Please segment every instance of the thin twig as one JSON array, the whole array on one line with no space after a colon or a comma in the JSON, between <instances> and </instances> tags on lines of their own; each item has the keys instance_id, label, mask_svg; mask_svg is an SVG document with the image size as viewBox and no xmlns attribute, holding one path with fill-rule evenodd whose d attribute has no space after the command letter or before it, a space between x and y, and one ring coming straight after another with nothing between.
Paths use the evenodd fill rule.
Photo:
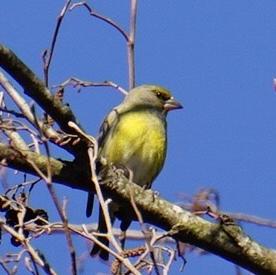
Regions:
<instances>
[{"instance_id":1,"label":"thin twig","mask_svg":"<svg viewBox=\"0 0 276 275\"><path fill-rule=\"evenodd\" d=\"M101 15L96 12L84 1L83 2L79 2L74 4L70 7L70 10L74 10L73 9L78 7L83 6L89 11L90 15L99 19L103 21L111 26L117 30L124 38L128 43L129 38L128 34L115 22L111 19L105 16Z\"/></svg>"},{"instance_id":2,"label":"thin twig","mask_svg":"<svg viewBox=\"0 0 276 275\"><path fill-rule=\"evenodd\" d=\"M59 85L55 86L56 87L64 88L65 87L71 85L78 88L81 87L112 87L114 88L120 92L125 96L129 93L123 88L117 84L111 81L96 82L86 81L79 79L75 77L71 77Z\"/></svg>"},{"instance_id":3,"label":"thin twig","mask_svg":"<svg viewBox=\"0 0 276 275\"><path fill-rule=\"evenodd\" d=\"M19 94L4 75L4 74L0 72L0 84L5 90L7 92L14 102L18 107L22 113L32 125L35 125L35 118L32 112L30 107L27 103L24 98L19 95ZM43 123L39 120L38 124L41 129L43 129L44 133L47 137L58 138L58 134L57 133L53 128L49 127L45 128L44 126L43 128Z\"/></svg>"},{"instance_id":4,"label":"thin twig","mask_svg":"<svg viewBox=\"0 0 276 275\"><path fill-rule=\"evenodd\" d=\"M27 126L28 125L22 123L21 121L13 119L3 119L3 124L1 125L0 126L1 129L13 131L19 132L20 131L27 131L28 133L33 135L37 137L38 136L36 131L35 131L31 128ZM14 125L11 125L11 121L12 123ZM15 126L17 124L20 126Z\"/></svg>"},{"instance_id":5,"label":"thin twig","mask_svg":"<svg viewBox=\"0 0 276 275\"><path fill-rule=\"evenodd\" d=\"M4 113L10 114L18 118L25 118L26 120L26 116L20 113L13 110L11 110L4 108L0 107L0 111Z\"/></svg>"},{"instance_id":6,"label":"thin twig","mask_svg":"<svg viewBox=\"0 0 276 275\"><path fill-rule=\"evenodd\" d=\"M64 230L63 224L59 222L49 223L50 224L39 226L41 225L32 224L33 220L29 221L31 222L25 222L25 227L27 226L28 230L35 232L42 230L42 231L47 230L45 229L50 230L52 234L54 233L58 234L63 232ZM144 240L145 238L143 232L142 234L140 230L128 230L126 235L127 239L137 241ZM92 233L97 236L101 235L102 236L103 234L97 232L97 223L93 224L85 225L88 234ZM69 224L68 226L73 230L75 230L81 232L83 231L83 225L73 224ZM114 228L112 229L114 236L119 237L120 237L122 231L118 228ZM171 238L166 236L166 243L171 244L176 243L174 242L176 241ZM155 235L158 242L159 238L163 237L163 234L159 233Z\"/></svg>"},{"instance_id":7,"label":"thin twig","mask_svg":"<svg viewBox=\"0 0 276 275\"><path fill-rule=\"evenodd\" d=\"M175 259L175 251L172 249L167 249L163 247L161 248L166 251L167 251L170 256L169 255L169 260L168 260L166 265L164 265L164 269L163 274L165 275L169 274L170 268L172 264L174 259Z\"/></svg>"},{"instance_id":8,"label":"thin twig","mask_svg":"<svg viewBox=\"0 0 276 275\"><path fill-rule=\"evenodd\" d=\"M88 154L90 162L91 172L91 180L94 184L95 188L98 198L100 204L102 208L103 214L106 220L107 232L107 233L110 238L110 240L115 247L119 252L123 252L113 236L112 231L112 227L110 218L107 205L105 202L98 180L96 172L96 166L95 168L96 159L98 155L98 147L96 139L94 137L86 135L75 123L71 122L69 122L69 126L73 128L77 131L84 137L93 145L93 150L92 148L88 148Z\"/></svg>"},{"instance_id":9,"label":"thin twig","mask_svg":"<svg viewBox=\"0 0 276 275\"><path fill-rule=\"evenodd\" d=\"M136 23L137 15L137 0L131 0L130 21L130 29L127 43L128 59L128 67L129 85L129 89L131 89L135 87L135 53L134 49L135 45Z\"/></svg>"},{"instance_id":10,"label":"thin twig","mask_svg":"<svg viewBox=\"0 0 276 275\"><path fill-rule=\"evenodd\" d=\"M37 264L44 269L44 271L48 274L55 275L57 274L52 268L47 265L45 265L45 263L39 255L37 251L31 246L28 240L28 239L25 238L23 234L20 234L12 228L8 226L2 221L1 222L1 227L11 235L17 239L23 246L32 256Z\"/></svg>"},{"instance_id":11,"label":"thin twig","mask_svg":"<svg viewBox=\"0 0 276 275\"><path fill-rule=\"evenodd\" d=\"M68 228L68 220L65 213L63 211L52 183L52 174L50 158L50 150L47 141L43 135L43 131L40 127L35 111L34 107L32 110L32 114L34 118L34 123L36 127L39 131L41 136L41 139L45 148L47 159L46 167L47 169L47 173L46 175L37 167L33 161L26 159L33 167L44 181L45 181L49 192L53 200L55 206L62 221L64 225L65 230L65 234L68 246L70 252L72 267L72 274L76 275L77 273L76 260L76 255L72 239L71 234Z\"/></svg>"},{"instance_id":12,"label":"thin twig","mask_svg":"<svg viewBox=\"0 0 276 275\"><path fill-rule=\"evenodd\" d=\"M24 188L29 185L31 185L31 187L40 181L42 180L39 178L35 180L25 181L23 183L17 184L7 190L6 189L5 195L9 195L9 194L13 196L15 196L18 191L20 188ZM1 199L1 195L0 197Z\"/></svg>"},{"instance_id":13,"label":"thin twig","mask_svg":"<svg viewBox=\"0 0 276 275\"><path fill-rule=\"evenodd\" d=\"M65 210L60 205L57 194L56 193L54 187L52 183L52 175L50 161L50 152L49 147L47 142L45 141L44 143L47 155L48 160L47 165L47 169L48 173L46 182L47 184L48 189L53 200L60 217L64 225L65 230L65 234L70 254L71 258L71 270L73 275L77 275L77 268L76 253L74 247L72 238L71 233L68 227L68 219Z\"/></svg>"},{"instance_id":14,"label":"thin twig","mask_svg":"<svg viewBox=\"0 0 276 275\"><path fill-rule=\"evenodd\" d=\"M115 22L111 19L96 12L84 1L73 4L70 8L70 10L73 10L74 8L83 6L84 7L89 11L90 15L99 19L110 25L118 31L124 38L127 44L127 50L128 70L129 90L135 87L135 53L134 49L135 43L136 23L137 15L137 0L131 0L130 14L129 33L129 34L125 31Z\"/></svg>"},{"instance_id":15,"label":"thin twig","mask_svg":"<svg viewBox=\"0 0 276 275\"><path fill-rule=\"evenodd\" d=\"M220 199L218 191L212 188L201 188L196 194L192 196L184 193L178 195L184 200L189 202L184 204L183 202L179 203L181 207L197 215L214 214L214 216L219 216L220 213L224 213L237 221L255 224L260 226L264 226L274 228L276 228L276 220L267 219L260 217L243 213L237 213L222 211L219 209Z\"/></svg>"},{"instance_id":16,"label":"thin twig","mask_svg":"<svg viewBox=\"0 0 276 275\"><path fill-rule=\"evenodd\" d=\"M5 262L1 259L0 260L0 264L4 270L7 274L12 274L12 273L8 268Z\"/></svg>"},{"instance_id":17,"label":"thin twig","mask_svg":"<svg viewBox=\"0 0 276 275\"><path fill-rule=\"evenodd\" d=\"M105 245L94 236L106 236L106 234L99 233L97 232L93 232L93 234L90 234L86 226L87 225L82 225L82 230L77 230L73 227L72 229L71 227L72 232L73 232L82 236L83 236L99 246L103 249L107 250L110 253L116 258L123 262L124 260L124 258L119 254L114 251L109 247Z\"/></svg>"},{"instance_id":18,"label":"thin twig","mask_svg":"<svg viewBox=\"0 0 276 275\"><path fill-rule=\"evenodd\" d=\"M155 259L153 251L154 251L154 249L150 240L151 237L148 230L146 229L141 212L139 210L135 202L134 197L133 191L130 187L129 189L131 201L131 204L136 214L138 220L140 224L143 234L144 234L148 252L149 252L150 256L152 260L155 271L155 272L157 275L160 273L158 269L157 263Z\"/></svg>"},{"instance_id":19,"label":"thin twig","mask_svg":"<svg viewBox=\"0 0 276 275\"><path fill-rule=\"evenodd\" d=\"M0 45L0 66L6 71L21 85L24 90L24 93L30 97L55 121L64 132L68 132L73 131L68 126L68 121L75 121L76 123L76 118L69 106L62 103L53 95L45 85L43 81L41 81L31 69L27 66L8 48L1 44ZM45 131L47 138L54 142L60 137L55 131L50 133L49 129L53 129L50 127L45 127L47 131ZM75 153L78 149L72 146L67 148L68 151Z\"/></svg>"},{"instance_id":20,"label":"thin twig","mask_svg":"<svg viewBox=\"0 0 276 275\"><path fill-rule=\"evenodd\" d=\"M251 223L254 224L267 227L276 228L276 221L274 220L267 219L252 215L241 213L236 213L224 212L225 214L230 216L232 218L241 222Z\"/></svg>"},{"instance_id":21,"label":"thin twig","mask_svg":"<svg viewBox=\"0 0 276 275\"><path fill-rule=\"evenodd\" d=\"M69 7L71 3L71 0L67 0L62 10L57 19L57 23L55 27L54 33L52 39L50 49L46 49L43 54L43 58L44 66L43 65L44 76L45 86L48 87L49 79L49 69L51 64L52 58L54 51L58 35L61 25L62 22Z\"/></svg>"},{"instance_id":22,"label":"thin twig","mask_svg":"<svg viewBox=\"0 0 276 275\"><path fill-rule=\"evenodd\" d=\"M34 273L35 275L39 275L39 272L38 267L36 263L34 258L33 258L31 254L30 253L30 258L33 265L34 270L35 271L31 273Z\"/></svg>"},{"instance_id":23,"label":"thin twig","mask_svg":"<svg viewBox=\"0 0 276 275\"><path fill-rule=\"evenodd\" d=\"M30 108L26 101L25 101L23 97L21 97L14 87L12 85L4 75L1 71L0 74L0 84L5 90L7 92L14 102L18 107L22 113L28 120L32 125L34 122L34 118Z\"/></svg>"},{"instance_id":24,"label":"thin twig","mask_svg":"<svg viewBox=\"0 0 276 275\"><path fill-rule=\"evenodd\" d=\"M84 133L75 123L71 122L69 122L69 126L73 128L78 132L80 133L80 135L88 140L92 146L88 148L88 155L90 163L91 175L91 180L94 184L94 185L98 198L100 204L104 215L107 229L107 237L112 244L119 253L122 253L122 250L120 246L114 236L112 230L112 226L109 213L107 204L104 199L97 177L95 163L96 165L96 159L98 155L98 146L97 142L95 138ZM128 259L122 258L119 260L134 274L140 274L133 266Z\"/></svg>"},{"instance_id":25,"label":"thin twig","mask_svg":"<svg viewBox=\"0 0 276 275\"><path fill-rule=\"evenodd\" d=\"M29 150L28 146L23 139L18 133L16 129L13 128L15 127L11 127L11 129L8 129L9 127L6 128L3 124L0 127L6 136L11 140L12 144L13 145L19 149L24 151L25 150ZM3 123L3 122L0 118L0 122Z\"/></svg>"},{"instance_id":26,"label":"thin twig","mask_svg":"<svg viewBox=\"0 0 276 275\"><path fill-rule=\"evenodd\" d=\"M64 212L63 211L53 186L52 182L50 181L51 177L45 176L35 164L35 163L29 160L29 161L38 174L38 175L42 177L46 183L48 188L48 190L53 200L55 206L62 221L64 228L66 238L69 249L72 262L72 272L73 274L77 274L76 261L76 257L72 239L70 232L68 228L68 220Z\"/></svg>"}]
</instances>

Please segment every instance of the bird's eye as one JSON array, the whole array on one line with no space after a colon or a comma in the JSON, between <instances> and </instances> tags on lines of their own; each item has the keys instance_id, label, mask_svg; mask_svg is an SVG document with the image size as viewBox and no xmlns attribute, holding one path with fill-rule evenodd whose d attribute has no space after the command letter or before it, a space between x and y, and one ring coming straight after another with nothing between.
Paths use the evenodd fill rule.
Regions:
<instances>
[{"instance_id":1,"label":"bird's eye","mask_svg":"<svg viewBox=\"0 0 276 275\"><path fill-rule=\"evenodd\" d=\"M166 94L158 91L157 91L155 92L157 97L160 99L164 100L165 101L171 97Z\"/></svg>"}]
</instances>

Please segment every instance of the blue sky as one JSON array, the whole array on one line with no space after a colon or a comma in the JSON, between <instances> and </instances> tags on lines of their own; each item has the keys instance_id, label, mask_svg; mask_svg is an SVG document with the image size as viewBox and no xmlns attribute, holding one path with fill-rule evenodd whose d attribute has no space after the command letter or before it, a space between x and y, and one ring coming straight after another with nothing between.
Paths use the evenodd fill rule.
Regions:
<instances>
[{"instance_id":1,"label":"blue sky","mask_svg":"<svg viewBox=\"0 0 276 275\"><path fill-rule=\"evenodd\" d=\"M154 184L154 189L159 191L161 196L173 202L179 202L179 193L193 194L202 187L213 187L219 192L221 200L221 210L229 212L240 212L275 219L276 149L276 94L273 90L272 80L276 75L276 2L271 0L263 1L252 0L236 1L207 0L165 1L139 1L138 12L136 54L137 84L157 83L170 89L176 98L184 104L184 110L170 113L168 119L169 143L167 160L164 169ZM72 76L91 81L111 80L127 88L127 67L125 42L119 34L109 26L91 17L81 8L68 14L62 28L50 73L50 85L57 84ZM2 1L0 12L0 40L15 51L38 75L42 77L41 53L48 47L57 15L64 4L64 0L24 1ZM66 91L65 99L70 105L87 131L95 135L104 116L111 108L122 100L122 96L113 90L106 88L88 88L78 93L73 88ZM211 270L213 274L234 274L234 266L224 260L214 256L187 255L188 264L185 271L187 275L201 274L203 270ZM72 221L78 223L87 223L92 221L85 217L85 206L86 194L63 187L57 187L60 198L66 196L69 200L69 214ZM127 29L129 0L116 1L97 0L92 2L98 12L111 17ZM66 272L69 257L64 252L64 238L54 236L49 238L57 245L54 251L49 249L49 260L60 273ZM276 247L274 230L250 225L243 225L246 231L256 240L270 247ZM44 187L35 188L32 200L34 206L46 208L53 212L53 206ZM94 261L86 261L83 274L99 271L108 270L107 266L100 265ZM85 250L85 244L76 239L79 254ZM45 237L45 243L37 243L42 250L50 243ZM53 153L64 158L69 156L60 151ZM173 268L175 274L182 262L178 261ZM0 248L1 255L5 247L3 244ZM58 217L53 213L53 220ZM94 215L92 223L97 219ZM10 175L10 182L14 178Z\"/></svg>"}]
</instances>

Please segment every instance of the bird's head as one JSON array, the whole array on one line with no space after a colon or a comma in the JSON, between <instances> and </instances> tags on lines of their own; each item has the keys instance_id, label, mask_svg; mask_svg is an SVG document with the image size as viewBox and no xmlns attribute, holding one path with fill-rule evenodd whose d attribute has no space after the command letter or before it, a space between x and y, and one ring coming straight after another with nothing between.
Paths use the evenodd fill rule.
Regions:
<instances>
[{"instance_id":1,"label":"bird's head","mask_svg":"<svg viewBox=\"0 0 276 275\"><path fill-rule=\"evenodd\" d=\"M148 108L155 109L159 111L164 112L165 114L169 111L183 108L181 104L177 101L174 98L168 90L162 87L154 85L141 85L131 90L128 94L125 99L125 103L132 107L143 108Z\"/></svg>"}]
</instances>

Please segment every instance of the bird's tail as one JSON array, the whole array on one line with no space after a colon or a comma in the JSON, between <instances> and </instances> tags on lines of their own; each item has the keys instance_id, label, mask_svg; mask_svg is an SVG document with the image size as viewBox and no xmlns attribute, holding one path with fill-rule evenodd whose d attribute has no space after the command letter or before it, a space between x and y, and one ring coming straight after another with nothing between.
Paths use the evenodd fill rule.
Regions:
<instances>
[{"instance_id":1,"label":"bird's tail","mask_svg":"<svg viewBox=\"0 0 276 275\"><path fill-rule=\"evenodd\" d=\"M129 218L128 213L127 211L120 211L117 204L115 202L111 202L108 206L109 213L110 217L111 225L113 225L115 221L115 212L117 216L118 215L119 219L121 219L120 230L121 228L123 238L121 240L122 249L124 249L125 238L125 234L130 225L132 220ZM92 256L100 255L98 256L103 260L107 261L109 257L109 254L107 250L98 245L99 244L94 243L93 247L90 253L91 257ZM101 206L99 210L99 214L98 227L97 232L105 234L106 232L107 234L107 228L105 218ZM104 245L108 247L109 246L109 242L107 238L105 237L100 236L96 238Z\"/></svg>"},{"instance_id":2,"label":"bird's tail","mask_svg":"<svg viewBox=\"0 0 276 275\"><path fill-rule=\"evenodd\" d=\"M94 193L92 192L88 192L88 195L86 209L86 217L90 217L91 216L93 211L94 197Z\"/></svg>"}]
</instances>

